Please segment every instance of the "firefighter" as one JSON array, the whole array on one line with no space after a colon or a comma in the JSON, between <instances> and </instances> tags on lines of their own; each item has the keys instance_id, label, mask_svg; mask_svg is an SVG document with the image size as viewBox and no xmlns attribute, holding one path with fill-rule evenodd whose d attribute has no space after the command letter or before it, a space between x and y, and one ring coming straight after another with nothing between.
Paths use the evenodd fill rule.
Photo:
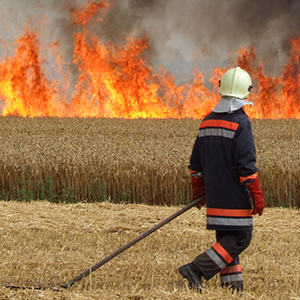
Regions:
<instances>
[{"instance_id":1,"label":"firefighter","mask_svg":"<svg viewBox=\"0 0 300 300\"><path fill-rule=\"evenodd\" d=\"M243 288L242 270L239 259L239 254L249 246L252 238L253 222L253 215L258 214L262 216L265 204L256 167L256 152L250 120L243 109L245 105L254 104L246 99L252 88L251 78L247 72L239 67L227 70L220 81L219 89L221 97L218 103L211 113L201 122L199 132L192 151L189 168L191 172L191 178L193 193L193 201L204 195L204 200L196 207L200 208L206 203L207 229L216 231L216 242L212 247L195 258L192 262L180 267L179 271L183 277L187 279L192 287L202 293L202 281L204 277L207 281L219 272L222 287L230 286L234 290L242 292Z\"/></svg>"}]
</instances>

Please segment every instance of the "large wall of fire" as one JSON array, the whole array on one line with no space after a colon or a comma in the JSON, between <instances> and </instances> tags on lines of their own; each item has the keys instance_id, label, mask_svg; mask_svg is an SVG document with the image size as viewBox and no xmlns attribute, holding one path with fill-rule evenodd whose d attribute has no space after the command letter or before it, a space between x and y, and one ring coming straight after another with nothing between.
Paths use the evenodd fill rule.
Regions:
<instances>
[{"instance_id":1,"label":"large wall of fire","mask_svg":"<svg viewBox=\"0 0 300 300\"><path fill-rule=\"evenodd\" d=\"M218 82L222 75L228 68L239 65L250 73L254 84L254 88L249 98L255 105L246 109L251 118L300 118L300 76L299 72L300 38L295 31L290 30L293 21L299 6L296 1L290 1L286 4L273 0L271 9L258 1L246 1L243 8L234 0L231 5L223 3L218 5L216 1L190 1L188 6L181 9L183 15L191 18L179 19L180 1L176 0L166 1L157 0L89 1L78 0L71 4L67 2L60 7L63 15L62 19L72 30L48 44L43 40L43 33L51 28L51 20L30 18L24 23L21 35L6 40L1 36L2 45L11 50L0 58L0 94L1 112L2 116L47 117L147 118L203 118L219 101ZM163 20L168 28L168 41L175 40L181 30L198 33L193 38L201 40L199 32L203 32L195 24L198 15L203 11L203 23L212 40L220 47L232 52L222 59L210 59L210 53L216 51L209 48L208 38L203 36L203 46L193 58L196 62L190 77L186 80L179 80L163 64L158 68L152 64L154 53L163 52L168 57L166 35L160 35L162 21L159 28L154 32L155 24L150 26L151 30L141 33L138 27L142 22L150 24L149 19L143 18L147 13L154 17L154 11L157 16L155 20ZM276 66L273 73L263 60L268 58L268 50L259 56L266 32L263 28L268 25L269 30L279 28L284 19L287 26L272 32L272 36L284 37L284 46L285 60ZM259 46L252 43L242 46L246 39L237 39L237 30L227 37L218 33L221 27L222 21L226 21L231 31L239 26L247 37L261 35ZM191 55L188 45L193 35L191 34L179 44L183 44L181 58ZM58 1L38 1L30 0L30 6L38 5L47 11L47 4L58 5ZM70 60L66 62L60 50L67 47L72 53ZM127 36L121 37L115 24L119 24ZM20 7L11 8L7 11L20 11L23 5L20 1ZM176 52L173 48L168 54L173 58ZM185 72L178 65L177 74ZM128 21L129 10L133 23ZM159 43L164 44L164 48L158 48ZM209 64L202 63L204 59L209 60ZM227 15L232 10L232 16Z\"/></svg>"}]
</instances>

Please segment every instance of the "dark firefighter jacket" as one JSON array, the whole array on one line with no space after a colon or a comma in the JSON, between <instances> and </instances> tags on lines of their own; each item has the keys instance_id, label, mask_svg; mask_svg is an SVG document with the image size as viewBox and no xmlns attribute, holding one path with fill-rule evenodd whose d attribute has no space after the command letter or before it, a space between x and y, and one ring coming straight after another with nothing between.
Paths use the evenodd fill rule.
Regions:
<instances>
[{"instance_id":1,"label":"dark firefighter jacket","mask_svg":"<svg viewBox=\"0 0 300 300\"><path fill-rule=\"evenodd\" d=\"M245 184L257 176L256 159L256 153L251 124L249 119L242 108L232 113L218 113L212 112L201 122L198 136L195 142L191 156L189 168L192 172L201 172L204 177L206 195L207 217L207 229L220 230L253 230L252 205L250 195Z\"/></svg>"}]
</instances>

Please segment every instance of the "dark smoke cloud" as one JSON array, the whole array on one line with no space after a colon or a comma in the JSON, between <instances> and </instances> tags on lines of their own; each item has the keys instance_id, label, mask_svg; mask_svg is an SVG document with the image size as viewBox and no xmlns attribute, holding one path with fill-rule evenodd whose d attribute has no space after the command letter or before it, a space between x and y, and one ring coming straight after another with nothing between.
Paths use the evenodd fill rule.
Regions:
<instances>
[{"instance_id":1,"label":"dark smoke cloud","mask_svg":"<svg viewBox=\"0 0 300 300\"><path fill-rule=\"evenodd\" d=\"M286 41L290 38L300 35L300 0L233 0L227 1L209 0L190 0L186 1L178 0L117 0L108 13L107 22L99 31L99 35L112 40L118 44L133 32L138 36L142 36L144 32L148 34L150 49L146 54L147 60L154 65L156 61L163 62L171 66L170 62L177 63L191 62L205 50L207 63L216 66L222 63L226 65L229 53L236 53L242 47L250 47L253 43L256 47L258 59L264 61L268 70L278 72L286 60L290 49Z\"/></svg>"},{"instance_id":2,"label":"dark smoke cloud","mask_svg":"<svg viewBox=\"0 0 300 300\"><path fill-rule=\"evenodd\" d=\"M271 71L278 71L287 58L289 47L285 42L290 38L300 35L300 0L209 0L116 0L110 2L110 8L105 18L101 24L89 24L90 33L97 35L103 42L112 41L118 46L122 45L127 37L131 35L138 37L148 36L150 48L145 54L150 65L157 66L162 63L179 78L187 76L194 66L195 57L205 58L200 64L203 72L209 73L211 69L219 65L226 65L229 53L236 53L241 47L255 44L257 51L258 59L264 61ZM40 28L42 42L49 42L59 39L59 47L66 60L71 62L74 44L73 35L80 30L79 26L71 26L70 8L75 9L92 1L76 0L65 1L61 0L15 0L11 1L0 0L1 8L0 17L3 22L0 31L0 39L12 42L23 33L25 21L32 15L31 24ZM8 49L2 42L0 46L1 53L7 53L3 49ZM49 24L37 21L49 19ZM201 53L205 49L205 54Z\"/></svg>"}]
</instances>

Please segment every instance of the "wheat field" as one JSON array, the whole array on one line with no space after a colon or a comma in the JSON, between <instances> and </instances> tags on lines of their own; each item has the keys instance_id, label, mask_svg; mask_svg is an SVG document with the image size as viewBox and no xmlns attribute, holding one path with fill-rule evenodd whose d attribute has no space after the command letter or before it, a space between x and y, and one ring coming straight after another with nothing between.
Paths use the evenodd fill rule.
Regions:
<instances>
[{"instance_id":1,"label":"wheat field","mask_svg":"<svg viewBox=\"0 0 300 300\"><path fill-rule=\"evenodd\" d=\"M178 267L190 261L196 256L213 245L215 241L214 232L205 229L205 209L192 208L116 257L70 288L59 292L50 289L40 290L11 290L0 286L0 299L52 299L56 300L87 299L196 299L219 300L223 299L268 300L300 300L300 283L299 272L300 264L299 237L300 211L280 208L267 208L261 217L255 216L255 225L252 243L241 255L245 289L242 298L220 287L220 278L216 276L208 282L204 281L204 291L201 296L193 291L177 272ZM1 284L24 286L57 287L71 280L84 271L152 227L179 210L182 206L153 206L142 204L115 204L107 202L99 203L57 204L44 201L30 202L0 201L1 254L0 258L1 274Z\"/></svg>"},{"instance_id":2,"label":"wheat field","mask_svg":"<svg viewBox=\"0 0 300 300\"><path fill-rule=\"evenodd\" d=\"M129 120L123 119L42 118L0 117L0 199L11 200L46 200L57 203L98 202L109 200L114 203L136 203L154 205L171 205L186 204L190 198L191 194L189 173L187 168L193 144L197 134L200 120L186 119L181 120L173 119L156 120L146 119ZM252 120L253 129L257 152L257 165L265 198L269 207L300 207L300 184L299 180L300 156L299 120Z\"/></svg>"},{"instance_id":3,"label":"wheat field","mask_svg":"<svg viewBox=\"0 0 300 300\"><path fill-rule=\"evenodd\" d=\"M127 250L69 289L58 292L47 288L64 284L107 256L180 209L190 199L191 191L187 166L200 121L191 119L173 120L80 119L0 117L0 136L1 140L0 157L0 229L2 246L0 259L1 275L0 299L79 299L236 299L241 299L239 295L232 295L230 290L220 288L220 282L217 276L208 282L204 282L204 292L201 296L189 289L187 284L177 272L179 266L188 262L215 243L214 232L205 230L205 211L193 208ZM300 207L299 188L299 139L298 132L299 120L252 120L254 136L257 149L257 164L264 194L268 207L262 217L255 216L255 226L252 244L241 256L244 278L245 289L242 299L261 299L300 300L299 269L300 265L299 242ZM12 290L2 286L7 284L21 286L41 286L43 290Z\"/></svg>"}]
</instances>

